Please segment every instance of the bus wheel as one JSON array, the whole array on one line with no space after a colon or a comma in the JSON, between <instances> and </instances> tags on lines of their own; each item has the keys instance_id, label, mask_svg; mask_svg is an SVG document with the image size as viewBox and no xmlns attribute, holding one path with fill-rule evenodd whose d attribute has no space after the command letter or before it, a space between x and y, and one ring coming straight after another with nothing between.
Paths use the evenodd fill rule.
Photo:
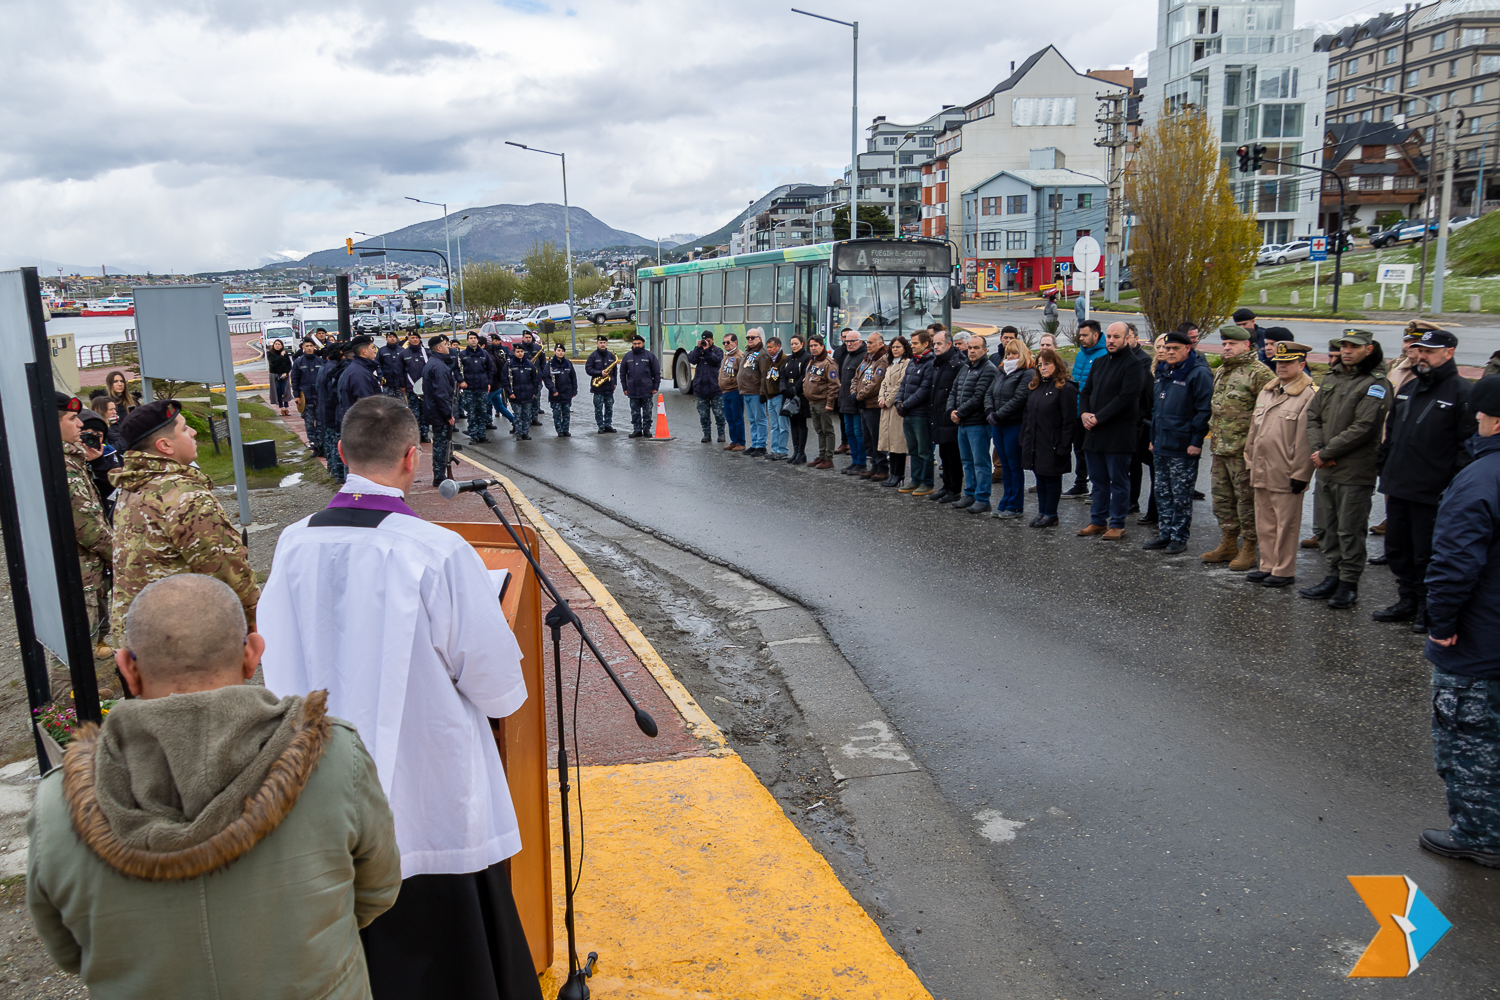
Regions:
<instances>
[{"instance_id":1,"label":"bus wheel","mask_svg":"<svg viewBox=\"0 0 1500 1000\"><path fill-rule=\"evenodd\" d=\"M687 360L686 352L678 351L675 356L673 369L674 373L674 384L681 393L686 394L691 393L692 372Z\"/></svg>"}]
</instances>

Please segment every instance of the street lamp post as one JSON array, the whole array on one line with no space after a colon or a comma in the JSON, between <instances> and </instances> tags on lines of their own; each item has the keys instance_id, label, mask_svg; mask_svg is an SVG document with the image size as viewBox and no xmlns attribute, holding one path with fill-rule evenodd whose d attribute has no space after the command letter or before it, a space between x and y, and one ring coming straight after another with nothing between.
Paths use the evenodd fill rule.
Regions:
<instances>
[{"instance_id":1,"label":"street lamp post","mask_svg":"<svg viewBox=\"0 0 1500 1000\"><path fill-rule=\"evenodd\" d=\"M793 12L838 24L851 27L853 43L852 76L851 160L850 209L850 239L855 238L857 231L856 224L858 205L858 185L859 181L858 150L857 72L858 58L858 22L847 22L801 10L792 7Z\"/></svg>"},{"instance_id":2,"label":"street lamp post","mask_svg":"<svg viewBox=\"0 0 1500 1000\"><path fill-rule=\"evenodd\" d=\"M1365 84L1361 88L1398 97L1422 101L1443 124L1445 132L1445 166L1441 202L1437 207L1440 213L1438 238L1432 285L1432 311L1438 314L1442 313L1442 307L1449 229L1448 205L1450 205L1455 155L1455 128L1463 114L1450 108L1446 111L1437 107L1434 102L1422 96L1398 91L1385 91ZM1429 183L1427 189L1428 200L1432 197L1431 173L1436 150L1436 134L1429 152ZM1418 310L1422 309L1420 284ZM1424 227L1424 260L1427 234Z\"/></svg>"},{"instance_id":3,"label":"street lamp post","mask_svg":"<svg viewBox=\"0 0 1500 1000\"><path fill-rule=\"evenodd\" d=\"M470 325L468 316L464 291L465 285L464 279L461 246L461 231L456 237L457 261L459 269L460 297L460 310L464 313L465 325ZM460 222L467 220L468 214L461 217Z\"/></svg>"},{"instance_id":4,"label":"street lamp post","mask_svg":"<svg viewBox=\"0 0 1500 1000\"><path fill-rule=\"evenodd\" d=\"M559 157L561 161L565 225L565 246L570 316L569 315L571 353L577 356L576 327L573 266L571 256L571 242L568 199L566 183L566 159L564 153L549 151L506 140L505 144L526 150Z\"/></svg>"},{"instance_id":5,"label":"street lamp post","mask_svg":"<svg viewBox=\"0 0 1500 1000\"><path fill-rule=\"evenodd\" d=\"M452 255L452 248L448 225L448 212L446 204L428 201L409 196L405 196L407 200L442 208L445 231L445 249L450 259ZM450 317L453 310L451 279L451 269L447 278L447 287L444 291Z\"/></svg>"}]
</instances>

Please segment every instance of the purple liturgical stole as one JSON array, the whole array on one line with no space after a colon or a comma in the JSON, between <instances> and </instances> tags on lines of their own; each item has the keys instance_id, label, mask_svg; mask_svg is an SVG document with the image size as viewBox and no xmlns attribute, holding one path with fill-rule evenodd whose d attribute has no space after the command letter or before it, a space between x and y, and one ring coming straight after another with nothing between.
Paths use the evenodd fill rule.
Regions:
<instances>
[{"instance_id":1,"label":"purple liturgical stole","mask_svg":"<svg viewBox=\"0 0 1500 1000\"><path fill-rule=\"evenodd\" d=\"M340 492L334 495L327 508L353 508L409 515L413 517L420 517L400 497L376 494L368 494Z\"/></svg>"}]
</instances>

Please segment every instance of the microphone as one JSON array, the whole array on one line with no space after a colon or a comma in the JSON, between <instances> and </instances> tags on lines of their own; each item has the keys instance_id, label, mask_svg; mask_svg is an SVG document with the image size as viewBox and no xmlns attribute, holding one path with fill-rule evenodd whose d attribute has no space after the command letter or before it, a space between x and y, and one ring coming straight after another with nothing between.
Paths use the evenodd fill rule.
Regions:
<instances>
[{"instance_id":1,"label":"microphone","mask_svg":"<svg viewBox=\"0 0 1500 1000\"><path fill-rule=\"evenodd\" d=\"M447 479L442 482L439 487L439 492L442 498L450 500L465 492L478 492L500 484L497 479L475 479L463 482Z\"/></svg>"}]
</instances>

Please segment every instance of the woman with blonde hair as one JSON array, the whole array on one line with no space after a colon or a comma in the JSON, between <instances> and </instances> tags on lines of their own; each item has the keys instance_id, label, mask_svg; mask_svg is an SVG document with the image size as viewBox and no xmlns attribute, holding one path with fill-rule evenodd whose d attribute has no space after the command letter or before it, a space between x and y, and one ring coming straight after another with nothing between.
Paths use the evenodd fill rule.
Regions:
<instances>
[{"instance_id":1,"label":"woman with blonde hair","mask_svg":"<svg viewBox=\"0 0 1500 1000\"><path fill-rule=\"evenodd\" d=\"M1062 491L1062 476L1070 471L1077 412L1077 389L1056 350L1052 348L1041 348L1030 378L1020 441L1021 466L1035 473L1039 514L1029 524L1033 527L1055 526L1058 522L1057 510Z\"/></svg>"},{"instance_id":2,"label":"woman with blonde hair","mask_svg":"<svg viewBox=\"0 0 1500 1000\"><path fill-rule=\"evenodd\" d=\"M1032 378L1033 363L1030 350L1018 338L1006 342L1000 372L991 385L986 411L996 455L1000 463L1003 482L1002 494L993 516L1002 519L1020 518L1024 505L1024 474L1021 460L1020 439Z\"/></svg>"},{"instance_id":3,"label":"woman with blonde hair","mask_svg":"<svg viewBox=\"0 0 1500 1000\"><path fill-rule=\"evenodd\" d=\"M878 450L888 454L888 477L879 483L884 487L900 487L905 477L906 469L907 445L902 419L896 409L896 402L911 356L910 346L905 337L897 336L889 346L891 359L877 397L880 410L878 442Z\"/></svg>"}]
</instances>

